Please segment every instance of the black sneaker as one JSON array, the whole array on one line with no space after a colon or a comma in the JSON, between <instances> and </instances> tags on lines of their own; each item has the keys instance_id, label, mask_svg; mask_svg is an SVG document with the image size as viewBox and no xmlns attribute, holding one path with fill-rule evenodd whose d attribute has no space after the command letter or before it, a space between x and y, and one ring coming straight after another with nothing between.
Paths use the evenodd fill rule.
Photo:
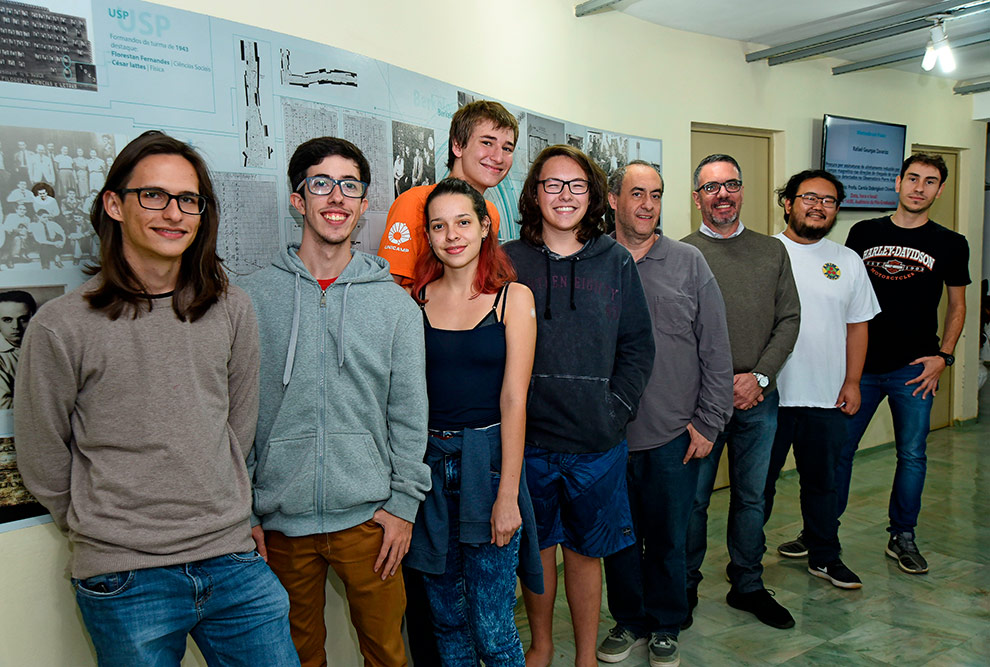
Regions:
<instances>
[{"instance_id":1,"label":"black sneaker","mask_svg":"<svg viewBox=\"0 0 990 667\"><path fill-rule=\"evenodd\" d=\"M812 575L825 579L831 582L834 586L845 589L858 589L862 587L862 583L858 576L843 564L841 560L836 560L835 562L822 566L813 566L809 565L808 570Z\"/></svg>"},{"instance_id":2,"label":"black sneaker","mask_svg":"<svg viewBox=\"0 0 990 667\"><path fill-rule=\"evenodd\" d=\"M683 631L691 627L693 623L693 610L698 606L698 593L697 588L692 588L687 588L688 613L686 617L682 622L680 627Z\"/></svg>"},{"instance_id":3,"label":"black sneaker","mask_svg":"<svg viewBox=\"0 0 990 667\"><path fill-rule=\"evenodd\" d=\"M794 619L787 610L773 599L773 592L767 589L762 589L747 593L738 593L733 587L726 596L726 601L731 607L752 613L764 624L781 629L788 629L795 625Z\"/></svg>"},{"instance_id":4,"label":"black sneaker","mask_svg":"<svg viewBox=\"0 0 990 667\"><path fill-rule=\"evenodd\" d=\"M920 553L915 543L913 534L904 532L905 533L892 533L885 551L886 555L898 561L898 565L902 571L913 574L920 574L927 573L929 569L927 561Z\"/></svg>"},{"instance_id":5,"label":"black sneaker","mask_svg":"<svg viewBox=\"0 0 990 667\"><path fill-rule=\"evenodd\" d=\"M793 540L780 544L777 548L777 552L782 556L789 558L800 558L808 556L808 550L803 541L803 531Z\"/></svg>"}]
</instances>

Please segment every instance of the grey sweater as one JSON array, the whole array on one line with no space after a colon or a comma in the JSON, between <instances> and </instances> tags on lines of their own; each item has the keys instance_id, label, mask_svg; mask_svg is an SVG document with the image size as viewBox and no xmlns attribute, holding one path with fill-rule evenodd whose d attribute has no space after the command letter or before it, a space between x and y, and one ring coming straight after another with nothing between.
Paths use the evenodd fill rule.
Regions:
<instances>
[{"instance_id":1,"label":"grey sweater","mask_svg":"<svg viewBox=\"0 0 990 667\"><path fill-rule=\"evenodd\" d=\"M646 450L666 444L683 434L689 422L707 439L713 441L731 417L733 408L733 377L731 353L724 304L715 277L697 248L660 235L647 254L636 263L651 311L656 352L652 373L640 403L637 418L628 424L627 437L630 451Z\"/></svg>"},{"instance_id":2,"label":"grey sweater","mask_svg":"<svg viewBox=\"0 0 990 667\"><path fill-rule=\"evenodd\" d=\"M764 391L765 395L775 389L777 373L790 353L798 336L800 320L800 303L787 252L780 240L745 229L739 236L715 239L696 231L681 240L699 248L716 278L724 299L733 363L733 373L757 372L769 376L770 384Z\"/></svg>"},{"instance_id":3,"label":"grey sweater","mask_svg":"<svg viewBox=\"0 0 990 667\"><path fill-rule=\"evenodd\" d=\"M153 308L134 319L126 314L115 321L88 306L82 295L99 283L97 275L75 291L44 305L32 320L25 337L16 384L14 412L17 463L28 489L42 502L73 544L71 571L77 579L104 573L184 563L253 549L250 527L251 490L245 461L253 441L257 413L259 352L255 317L248 297L236 286L195 323L178 321L168 297L153 299Z\"/></svg>"}]
</instances>

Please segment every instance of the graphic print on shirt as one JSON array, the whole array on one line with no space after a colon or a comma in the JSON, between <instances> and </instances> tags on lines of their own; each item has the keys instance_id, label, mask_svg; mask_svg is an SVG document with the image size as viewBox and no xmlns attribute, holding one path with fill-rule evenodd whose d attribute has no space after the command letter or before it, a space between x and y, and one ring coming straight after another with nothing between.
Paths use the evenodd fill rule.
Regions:
<instances>
[{"instance_id":1,"label":"graphic print on shirt","mask_svg":"<svg viewBox=\"0 0 990 667\"><path fill-rule=\"evenodd\" d=\"M826 278L833 280L837 280L841 275L841 271L839 267L835 264L831 262L828 262L822 265L822 271Z\"/></svg>"},{"instance_id":2,"label":"graphic print on shirt","mask_svg":"<svg viewBox=\"0 0 990 667\"><path fill-rule=\"evenodd\" d=\"M400 222L395 222L390 227L388 233L388 238L391 243L387 247L392 250L409 253L409 248L398 247L408 242L411 238L411 234L407 224Z\"/></svg>"},{"instance_id":3,"label":"graphic print on shirt","mask_svg":"<svg viewBox=\"0 0 990 667\"><path fill-rule=\"evenodd\" d=\"M904 246L888 245L869 247L863 253L863 260L871 274L881 279L896 281L909 279L917 275L934 270L934 257L920 250Z\"/></svg>"}]
</instances>

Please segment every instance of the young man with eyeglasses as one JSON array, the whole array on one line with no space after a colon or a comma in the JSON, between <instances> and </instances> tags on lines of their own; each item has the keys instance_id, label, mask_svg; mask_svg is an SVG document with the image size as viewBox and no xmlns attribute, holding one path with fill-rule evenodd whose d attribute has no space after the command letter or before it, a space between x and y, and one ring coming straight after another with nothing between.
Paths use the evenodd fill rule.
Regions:
<instances>
[{"instance_id":1,"label":"young man with eyeglasses","mask_svg":"<svg viewBox=\"0 0 990 667\"><path fill-rule=\"evenodd\" d=\"M400 564L407 551L417 510L430 486L430 470L423 461L427 436L427 406L422 315L412 299L392 280L385 260L351 249L351 234L368 206L367 189L371 176L368 161L356 146L342 138L322 137L300 144L289 161L288 173L292 188L290 202L302 217L302 242L285 248L272 264L241 281L257 310L261 345L261 396L255 450L255 512L260 520L255 537L266 546L269 563L289 593L291 633L303 665L326 665L325 586L329 566L344 583L352 620L366 664L399 667L407 663L401 632L405 596Z\"/></svg>"},{"instance_id":2,"label":"young man with eyeglasses","mask_svg":"<svg viewBox=\"0 0 990 667\"><path fill-rule=\"evenodd\" d=\"M508 174L512 166L515 146L518 139L518 124L514 116L496 101L478 100L459 108L453 115L449 132L448 161L449 176L466 181L483 196L488 188L496 187ZM436 185L422 185L408 189L396 198L388 213L385 230L378 248L378 255L388 261L395 282L407 287L412 284L416 262L421 255L429 251L424 230L424 213L425 201ZM488 211L491 222L491 232L497 236L500 222L499 212L489 200Z\"/></svg>"},{"instance_id":3,"label":"young man with eyeglasses","mask_svg":"<svg viewBox=\"0 0 990 667\"><path fill-rule=\"evenodd\" d=\"M207 165L191 146L157 131L148 131L120 151L90 216L101 241L100 265L94 276L79 288L42 306L27 327L18 367L14 405L17 462L27 488L44 504L72 544L71 569L77 602L101 666L179 665L190 634L210 665L299 665L289 634L287 596L252 540L250 475L246 464L254 439L257 416L259 354L256 322L248 295L229 284L216 251L218 213Z\"/></svg>"},{"instance_id":4,"label":"young man with eyeglasses","mask_svg":"<svg viewBox=\"0 0 990 667\"><path fill-rule=\"evenodd\" d=\"M846 508L855 451L880 402L887 396L893 418L897 464L889 504L889 537L885 552L905 573L922 574L929 569L914 540L926 472L926 443L933 400L942 373L954 362L953 350L961 334L966 315L965 288L970 282L967 238L930 220L929 210L944 189L948 171L942 156L918 153L906 158L894 185L900 199L893 215L858 222L850 231L845 244L862 257L883 311L869 323L869 342L861 386L862 408L851 422L837 472L838 517ZM941 341L938 336L938 308L944 285L949 296Z\"/></svg>"},{"instance_id":5,"label":"young man with eyeglasses","mask_svg":"<svg viewBox=\"0 0 990 667\"><path fill-rule=\"evenodd\" d=\"M732 586L725 599L730 606L753 613L761 622L776 628L793 628L794 620L763 585L761 560L765 551L764 518L764 492L776 423L778 396L775 378L797 339L800 319L800 306L787 252L780 241L745 228L739 218L743 196L742 174L735 158L717 153L704 158L694 171L694 203L701 212L702 228L682 240L700 249L718 282L725 304L733 366L734 411L725 429L716 438L711 455L701 460L698 485L687 537L688 597L689 609L696 607L707 538L707 512L721 454L728 442L730 490L727 543L730 559L726 570Z\"/></svg>"},{"instance_id":6,"label":"young man with eyeglasses","mask_svg":"<svg viewBox=\"0 0 990 667\"><path fill-rule=\"evenodd\" d=\"M796 173L777 193L788 227L776 237L784 244L789 256L800 299L811 307L803 309L799 334L793 350L778 374L779 406L776 431L765 493L765 520L769 521L774 499L776 482L792 444L800 482L800 504L803 521L802 541L807 549L809 573L844 589L862 588L861 580L841 560L835 497L835 469L846 435L848 416L856 414L860 404L860 379L867 349L868 323L880 309L861 258L853 251L824 237L832 230L845 193L842 183L831 173L818 169ZM786 549L777 551L788 557Z\"/></svg>"}]
</instances>

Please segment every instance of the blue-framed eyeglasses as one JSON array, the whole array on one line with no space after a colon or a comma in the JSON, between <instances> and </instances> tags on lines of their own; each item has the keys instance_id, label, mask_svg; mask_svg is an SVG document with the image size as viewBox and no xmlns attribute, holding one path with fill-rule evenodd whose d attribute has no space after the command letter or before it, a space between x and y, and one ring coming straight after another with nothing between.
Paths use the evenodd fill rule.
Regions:
<instances>
[{"instance_id":1,"label":"blue-framed eyeglasses","mask_svg":"<svg viewBox=\"0 0 990 667\"><path fill-rule=\"evenodd\" d=\"M346 197L353 198L363 198L367 191L368 187L368 183L355 179L335 179L325 176L313 176L305 178L299 185L296 190L297 192L301 190L304 184L310 193L317 196L325 196L330 195L335 187L339 186L342 194Z\"/></svg>"}]
</instances>

